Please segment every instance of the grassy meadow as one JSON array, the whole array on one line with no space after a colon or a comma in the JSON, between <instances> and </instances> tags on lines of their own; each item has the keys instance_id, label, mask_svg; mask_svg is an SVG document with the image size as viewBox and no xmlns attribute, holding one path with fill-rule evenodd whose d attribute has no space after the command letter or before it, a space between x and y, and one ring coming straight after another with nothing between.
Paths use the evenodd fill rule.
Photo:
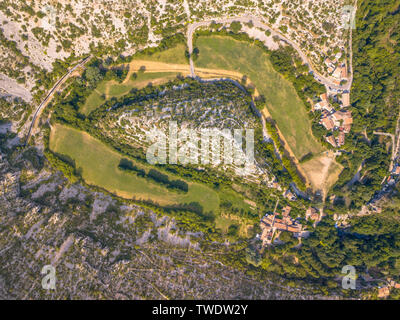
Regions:
<instances>
[{"instance_id":1,"label":"grassy meadow","mask_svg":"<svg viewBox=\"0 0 400 320\"><path fill-rule=\"evenodd\" d=\"M163 51L157 52L151 55L140 53L135 55L133 61L138 60L145 60L161 62L175 64L187 64L189 63L187 57L186 59L185 54L186 46L183 44L179 44L174 47Z\"/></svg>"},{"instance_id":2,"label":"grassy meadow","mask_svg":"<svg viewBox=\"0 0 400 320\"><path fill-rule=\"evenodd\" d=\"M217 213L219 206L219 198L217 193L212 189L207 186L197 183L188 182L190 190L186 193L180 193L172 191L156 183L118 169L120 160L127 157L121 155L104 144L86 133L63 125L56 124L51 131L50 142L50 149L55 152L68 156L75 160L76 167L82 169L82 176L86 183L98 186L121 197L129 199L133 197L143 200L151 200L158 203L163 206L177 204L183 204L193 202L198 202L203 208L205 212L212 211ZM135 165L144 169L148 168L130 158ZM169 174L170 178L181 179L180 177Z\"/></svg>"},{"instance_id":3,"label":"grassy meadow","mask_svg":"<svg viewBox=\"0 0 400 320\"><path fill-rule=\"evenodd\" d=\"M213 212L216 218L215 222L217 227L225 233L231 224L240 226L239 235L247 237L247 227L249 222L245 219L232 219L220 216L220 203L224 201L230 201L235 208L256 212L256 208L252 207L243 196L228 188L214 189L204 184L187 181L189 188L188 193L180 193L170 190L159 184L118 169L121 158L126 158L97 139L82 131L56 123L52 128L50 136L50 150L68 156L74 160L77 168L81 169L82 178L90 185L98 186L120 197L128 199L150 200L164 206L197 202L202 206L204 212ZM145 170L152 167L130 159L137 166ZM179 176L173 175L158 168L156 169L168 175L170 179L183 179Z\"/></svg>"}]
</instances>

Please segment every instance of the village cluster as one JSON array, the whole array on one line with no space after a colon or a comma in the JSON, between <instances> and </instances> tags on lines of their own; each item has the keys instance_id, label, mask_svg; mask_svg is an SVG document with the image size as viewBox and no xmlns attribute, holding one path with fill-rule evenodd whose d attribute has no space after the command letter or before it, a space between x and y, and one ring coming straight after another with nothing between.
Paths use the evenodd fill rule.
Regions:
<instances>
[{"instance_id":1,"label":"village cluster","mask_svg":"<svg viewBox=\"0 0 400 320\"><path fill-rule=\"evenodd\" d=\"M345 145L345 135L350 132L353 121L351 111L347 109L350 107L350 93L347 91L342 91L329 88L328 92L321 95L319 101L313 105L313 111L321 111L320 124L329 132L325 137L326 141L336 148ZM291 210L290 205L283 208L281 213L278 212L268 213L262 218L260 223L261 233L258 237L262 241L264 246L280 242L279 238L280 234L284 231L290 232L295 237L300 239L308 236L310 232L300 223L299 219L293 219L289 214ZM328 58L325 62L328 72L334 80L335 85L339 85L348 80L348 73L346 63L338 63L342 53L338 53L333 61ZM320 221L322 217L320 213L316 208L311 207L306 210L305 217L306 221L312 221L314 226ZM298 197L289 189L282 193L284 197L291 201L295 201ZM276 181L272 187L280 189ZM334 104L340 107L335 109L331 104Z\"/></svg>"},{"instance_id":2,"label":"village cluster","mask_svg":"<svg viewBox=\"0 0 400 320\"><path fill-rule=\"evenodd\" d=\"M334 61L330 60L332 59L326 58L324 62L327 68L327 71L329 75L333 78L333 83L336 85L340 85L342 81L348 80L348 72L347 68L346 63L343 63L339 62L342 56L342 52L338 52L335 56Z\"/></svg>"},{"instance_id":3,"label":"village cluster","mask_svg":"<svg viewBox=\"0 0 400 320\"><path fill-rule=\"evenodd\" d=\"M304 238L309 236L310 232L300 223L299 218L295 219L290 216L291 207L288 205L282 209L281 214L275 209L273 213L267 213L260 221L261 234L257 236L262 242L264 246L270 245L274 243L279 244L280 242L279 237L282 232L285 231L292 233L295 238ZM318 209L309 206L305 213L305 220L313 222L314 226L320 221L322 217ZM293 201L297 199L296 195L288 189L283 194L288 200Z\"/></svg>"},{"instance_id":4,"label":"village cluster","mask_svg":"<svg viewBox=\"0 0 400 320\"><path fill-rule=\"evenodd\" d=\"M325 137L326 141L335 148L343 146L345 143L345 135L350 132L353 121L351 111L347 109L350 105L350 94L348 91L344 91L340 94L333 89L325 93L320 96L320 101L314 105L313 110L321 112L320 124L329 132ZM339 84L343 81L348 81L348 73L346 64L342 64L336 68L335 62L326 58L325 63L328 67L328 71L334 79L335 84ZM335 110L330 101L338 104L340 108L339 110Z\"/></svg>"},{"instance_id":5,"label":"village cluster","mask_svg":"<svg viewBox=\"0 0 400 320\"><path fill-rule=\"evenodd\" d=\"M345 142L345 135L350 132L353 119L351 112L348 108L350 105L350 92L346 91L339 93L338 90L331 89L326 93L325 93L320 96L320 101L315 104L312 111L320 111L321 113L320 123L329 132L325 137L326 141L335 148L343 146ZM327 65L329 74L334 78L334 83L338 85L344 81L348 81L348 74L347 67L345 63L336 66L337 62L326 58L325 63ZM340 106L340 110L335 110L330 101L336 103ZM336 57L336 59L340 59L340 52Z\"/></svg>"}]
</instances>

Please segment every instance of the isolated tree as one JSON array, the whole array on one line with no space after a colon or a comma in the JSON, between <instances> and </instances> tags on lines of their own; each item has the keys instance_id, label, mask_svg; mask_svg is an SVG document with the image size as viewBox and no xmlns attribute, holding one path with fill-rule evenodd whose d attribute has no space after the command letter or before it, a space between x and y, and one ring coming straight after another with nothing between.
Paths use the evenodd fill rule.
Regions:
<instances>
[{"instance_id":1,"label":"isolated tree","mask_svg":"<svg viewBox=\"0 0 400 320\"><path fill-rule=\"evenodd\" d=\"M242 26L240 22L236 21L232 22L230 25L230 29L231 29L233 33L237 33L241 30Z\"/></svg>"},{"instance_id":2,"label":"isolated tree","mask_svg":"<svg viewBox=\"0 0 400 320\"><path fill-rule=\"evenodd\" d=\"M88 67L85 73L85 78L88 82L90 87L94 87L97 83L99 81L103 78L102 77L100 70L99 71L98 67L92 66L90 67Z\"/></svg>"}]
</instances>

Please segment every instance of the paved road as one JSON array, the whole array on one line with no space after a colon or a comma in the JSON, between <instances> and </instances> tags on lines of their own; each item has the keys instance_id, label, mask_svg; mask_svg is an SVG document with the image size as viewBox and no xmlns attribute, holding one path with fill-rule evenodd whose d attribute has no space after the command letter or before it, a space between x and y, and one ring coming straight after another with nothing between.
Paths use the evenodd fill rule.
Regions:
<instances>
[{"instance_id":1,"label":"paved road","mask_svg":"<svg viewBox=\"0 0 400 320\"><path fill-rule=\"evenodd\" d=\"M265 30L269 30L272 36L278 36L282 40L290 45L297 51L304 63L308 65L314 76L318 81L326 86L339 91L350 91L353 79L352 64L352 59L350 59L350 71L349 80L346 84L342 85L336 85L332 80L325 77L320 74L314 67L309 59L304 52L300 49L296 43L289 39L279 32L272 28L263 21L263 18L246 15L242 15L244 16L234 17L218 18L210 20L197 22L188 25L187 36L187 45L190 54L193 50L193 34L197 28L207 26L213 22L225 24L230 23L237 21L243 23L247 23L251 21L255 27ZM191 76L195 78L195 74L194 65L192 59L190 57L190 68ZM351 43L351 32L350 34L350 45ZM352 53L350 50L350 56Z\"/></svg>"},{"instance_id":2,"label":"paved road","mask_svg":"<svg viewBox=\"0 0 400 320\"><path fill-rule=\"evenodd\" d=\"M32 121L30 125L27 137L25 143L26 146L31 136L36 125L36 121L40 116L41 113L54 94L60 87L69 77L77 68L82 66L89 60L91 56L88 56L82 60L59 79L56 83L51 89L48 93L45 98L39 105L35 111Z\"/></svg>"}]
</instances>

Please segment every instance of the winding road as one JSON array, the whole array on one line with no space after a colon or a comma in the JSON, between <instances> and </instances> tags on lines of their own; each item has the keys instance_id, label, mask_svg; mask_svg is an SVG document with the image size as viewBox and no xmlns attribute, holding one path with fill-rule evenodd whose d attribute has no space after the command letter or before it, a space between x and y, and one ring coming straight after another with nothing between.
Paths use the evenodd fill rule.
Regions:
<instances>
[{"instance_id":1,"label":"winding road","mask_svg":"<svg viewBox=\"0 0 400 320\"><path fill-rule=\"evenodd\" d=\"M234 17L218 18L210 20L195 22L188 25L187 34L187 44L189 53L192 54L193 50L193 35L196 29L210 25L212 22L226 24L236 21L243 23L247 23L252 22L254 27L270 31L272 36L278 36L283 41L292 46L298 53L304 63L308 65L309 69L313 74L316 80L328 87L342 92L345 91L350 91L353 79L352 61L351 57L352 53L351 49L352 33L351 31L349 40L350 44L350 70L348 82L343 85L338 85L333 82L334 81L321 75L315 68L307 56L299 47L295 42L289 39L265 23L262 18L248 15L242 15L244 16ZM190 56L190 68L191 76L195 78L195 70L192 58Z\"/></svg>"},{"instance_id":2,"label":"winding road","mask_svg":"<svg viewBox=\"0 0 400 320\"><path fill-rule=\"evenodd\" d=\"M50 90L44 99L39 105L36 109L33 115L33 116L25 142L25 146L27 145L32 134L37 125L36 121L40 118L41 113L52 97L53 95L61 86L71 75L76 69L84 65L91 57L90 55L82 60L59 79L55 84Z\"/></svg>"}]
</instances>

